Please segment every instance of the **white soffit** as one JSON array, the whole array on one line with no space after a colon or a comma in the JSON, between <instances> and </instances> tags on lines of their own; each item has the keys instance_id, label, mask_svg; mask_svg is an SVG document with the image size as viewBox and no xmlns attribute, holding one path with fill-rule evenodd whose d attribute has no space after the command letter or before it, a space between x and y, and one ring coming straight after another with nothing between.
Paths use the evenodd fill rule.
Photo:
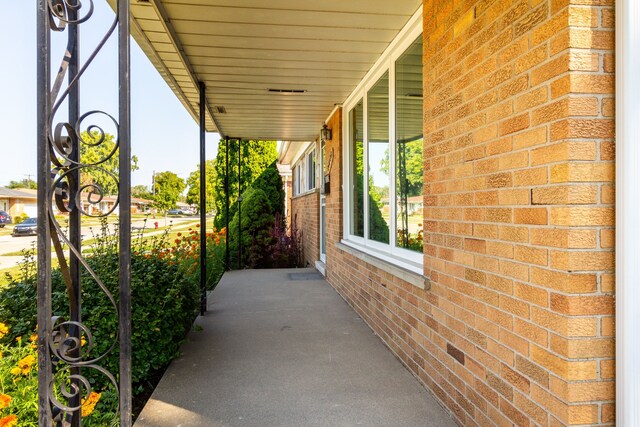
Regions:
<instances>
[{"instance_id":1,"label":"white soffit","mask_svg":"<svg viewBox=\"0 0 640 427\"><path fill-rule=\"evenodd\" d=\"M199 108L197 81L205 82L207 103L207 129L232 137L297 141L310 141L316 138L328 112L345 100L421 4L421 0L326 0L322 1L278 0L131 0L132 35L191 115L197 120ZM304 93L273 93L268 89L300 90ZM223 115L215 110L220 106L227 110Z\"/></svg>"}]
</instances>

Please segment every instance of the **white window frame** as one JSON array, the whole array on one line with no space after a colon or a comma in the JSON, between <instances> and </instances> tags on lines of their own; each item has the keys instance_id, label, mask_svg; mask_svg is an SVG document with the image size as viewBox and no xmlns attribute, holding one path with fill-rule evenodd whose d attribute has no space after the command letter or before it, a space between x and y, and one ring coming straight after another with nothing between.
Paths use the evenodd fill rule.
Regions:
<instances>
[{"instance_id":1,"label":"white window frame","mask_svg":"<svg viewBox=\"0 0 640 427\"><path fill-rule=\"evenodd\" d=\"M343 180L344 184L343 199L343 206L350 208L343 210L343 243L347 245L416 273L423 274L424 270L423 263L424 253L396 247L396 186L395 165L396 123L395 63L423 32L422 22L422 5L416 12L343 104L343 165ZM389 71L389 110L390 194L390 236L389 245L369 239L368 192L368 117L367 93L383 74ZM351 150L351 133L350 112L362 99L363 105L363 143L364 181L363 185L364 237L355 236L351 232L351 213L353 209L352 191L354 178L352 174L353 154Z\"/></svg>"},{"instance_id":2,"label":"white window frame","mask_svg":"<svg viewBox=\"0 0 640 427\"><path fill-rule=\"evenodd\" d=\"M293 193L293 197L304 195L315 192L318 187L318 173L317 168L318 168L316 144L314 141L293 163L293 174L294 180ZM313 185L311 185L311 175L312 171L314 175ZM310 156L312 153L316 161L312 162Z\"/></svg>"}]
</instances>

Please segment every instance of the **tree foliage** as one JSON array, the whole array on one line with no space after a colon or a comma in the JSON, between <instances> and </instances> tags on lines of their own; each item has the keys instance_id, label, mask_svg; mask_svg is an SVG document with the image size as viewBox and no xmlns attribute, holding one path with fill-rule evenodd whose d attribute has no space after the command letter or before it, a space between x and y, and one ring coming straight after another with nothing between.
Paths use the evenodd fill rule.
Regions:
<instances>
[{"instance_id":1,"label":"tree foliage","mask_svg":"<svg viewBox=\"0 0 640 427\"><path fill-rule=\"evenodd\" d=\"M37 189L37 181L26 178L18 181L11 180L7 186L6 187L10 189L17 189L21 188L28 189Z\"/></svg>"},{"instance_id":2,"label":"tree foliage","mask_svg":"<svg viewBox=\"0 0 640 427\"><path fill-rule=\"evenodd\" d=\"M106 133L102 142L98 144L99 140L99 136L98 132L84 132L81 134L80 151L80 162L86 164L94 164L106 159L106 160L95 167L83 168L81 172L81 185L83 186L92 184L100 187L104 194L117 194L118 190L117 185L117 181L109 174L113 174L117 179L119 172L119 164L118 149L111 155L116 146L113 135ZM131 160L131 172L139 169L137 156L132 155Z\"/></svg>"},{"instance_id":3,"label":"tree foliage","mask_svg":"<svg viewBox=\"0 0 640 427\"><path fill-rule=\"evenodd\" d=\"M206 185L206 212L211 212L216 209L215 201L216 197L216 167L215 169L216 159L211 160L207 160L205 165ZM187 188L186 203L193 205L199 205L200 201L200 170L199 164L197 170L192 172L187 180Z\"/></svg>"},{"instance_id":4,"label":"tree foliage","mask_svg":"<svg viewBox=\"0 0 640 427\"><path fill-rule=\"evenodd\" d=\"M266 194L272 213L282 215L284 214L285 195L284 190L284 185L279 171L276 165L276 160L261 173L251 185L253 187L262 189Z\"/></svg>"},{"instance_id":5,"label":"tree foliage","mask_svg":"<svg viewBox=\"0 0 640 427\"><path fill-rule=\"evenodd\" d=\"M137 198L149 200L153 200L153 195L150 191L148 187L144 185L136 185L131 187L131 196L135 198Z\"/></svg>"},{"instance_id":6,"label":"tree foliage","mask_svg":"<svg viewBox=\"0 0 640 427\"><path fill-rule=\"evenodd\" d=\"M236 210L239 185L240 181L242 191L250 187L257 178L271 165L276 161L277 157L276 141L257 141L253 140L240 142L233 140L229 140L229 202L230 210L229 215L232 219ZM214 224L216 228L220 229L226 226L225 197L225 172L226 164L225 159L227 148L225 142L221 142L218 151L214 167L215 172L214 201L216 213ZM238 174L238 157L240 157L240 174ZM267 196L270 201L271 196Z\"/></svg>"},{"instance_id":7,"label":"tree foliage","mask_svg":"<svg viewBox=\"0 0 640 427\"><path fill-rule=\"evenodd\" d=\"M231 254L231 266L242 268L246 266L253 268L261 266L263 259L268 254L268 248L273 244L271 232L275 221L275 217L270 205L266 192L259 188L251 187L242 194L242 206L241 215L236 211L229 226L229 238ZM242 257L238 262L239 241L241 241L243 250Z\"/></svg>"},{"instance_id":8,"label":"tree foliage","mask_svg":"<svg viewBox=\"0 0 640 427\"><path fill-rule=\"evenodd\" d=\"M183 179L179 177L174 173L169 171L166 171L155 174L155 193L154 197L155 205L161 210L167 210L176 206L176 202L179 200L181 193L185 190L186 185Z\"/></svg>"},{"instance_id":9,"label":"tree foliage","mask_svg":"<svg viewBox=\"0 0 640 427\"><path fill-rule=\"evenodd\" d=\"M367 201L369 208L369 238L384 243L389 243L389 227L380 210L380 201L384 195L383 191L375 187L371 176L368 178L369 190ZM363 142L357 141L355 148L355 190L356 200L354 200L355 217L356 221L355 226L355 235L364 236L364 169ZM385 193L388 195L388 188Z\"/></svg>"}]
</instances>

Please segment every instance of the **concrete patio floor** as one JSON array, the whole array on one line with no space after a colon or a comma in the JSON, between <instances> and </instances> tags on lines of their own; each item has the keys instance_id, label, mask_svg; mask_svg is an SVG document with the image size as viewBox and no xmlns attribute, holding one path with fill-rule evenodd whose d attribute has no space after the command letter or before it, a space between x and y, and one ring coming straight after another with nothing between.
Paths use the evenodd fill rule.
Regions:
<instances>
[{"instance_id":1,"label":"concrete patio floor","mask_svg":"<svg viewBox=\"0 0 640 427\"><path fill-rule=\"evenodd\" d=\"M382 343L359 317L323 279L291 280L290 273L313 273L312 269L290 270L248 270L227 273L209 299L209 310L204 317L199 317L182 350L183 355L172 363L136 422L135 427L170 426L260 426L454 426L452 419Z\"/></svg>"}]
</instances>

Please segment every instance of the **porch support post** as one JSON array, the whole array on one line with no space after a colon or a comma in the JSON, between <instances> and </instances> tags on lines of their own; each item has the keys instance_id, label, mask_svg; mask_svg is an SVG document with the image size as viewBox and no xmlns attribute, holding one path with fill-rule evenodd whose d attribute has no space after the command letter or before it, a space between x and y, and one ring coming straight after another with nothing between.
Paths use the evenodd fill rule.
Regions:
<instances>
[{"instance_id":1,"label":"porch support post","mask_svg":"<svg viewBox=\"0 0 640 427\"><path fill-rule=\"evenodd\" d=\"M206 180L205 125L205 86L203 82L199 82L200 108L200 199L200 279L201 301L200 314L205 315L207 304L207 297L206 292L207 288L206 247Z\"/></svg>"},{"instance_id":2,"label":"porch support post","mask_svg":"<svg viewBox=\"0 0 640 427\"><path fill-rule=\"evenodd\" d=\"M68 25L69 37L68 48L70 55L68 69L68 80L70 89L69 96L69 123L77 123L80 117L80 82L72 83L79 73L79 25L75 25ZM76 322L82 322L81 313L81 275L79 258L73 252L69 250L69 271L74 295L72 299L76 302L70 306L70 320ZM69 214L69 238L73 246L77 248L81 248L81 213L79 207L75 206ZM77 194L80 188L80 169L76 168L71 173L71 179L69 183L70 194ZM80 146L78 136L74 134L70 139L72 147L71 161L80 162ZM81 427L81 411L74 411L72 414L71 427ZM69 406L76 407L81 405L81 395L76 395L69 399ZM70 328L70 335L81 340L79 328ZM69 374L76 375L81 375L81 367L72 367ZM69 15L72 20L78 19L77 10L69 9ZM81 382L77 379L72 382L76 387L81 388ZM76 349L74 353L74 357L80 357L80 350ZM75 205L75 199L69 201Z\"/></svg>"},{"instance_id":3,"label":"porch support post","mask_svg":"<svg viewBox=\"0 0 640 427\"><path fill-rule=\"evenodd\" d=\"M37 147L38 216L37 259L38 268L37 277L37 309L38 331L38 426L47 427L51 424L51 408L49 402L49 390L52 377L52 372L48 340L51 329L51 244L50 229L48 221L49 215L49 191L51 184L50 156L48 145L48 122L50 107L49 95L50 91L50 36L48 0L38 0L37 9Z\"/></svg>"},{"instance_id":4,"label":"porch support post","mask_svg":"<svg viewBox=\"0 0 640 427\"><path fill-rule=\"evenodd\" d=\"M238 215L239 219L238 224L238 269L241 269L242 265L242 218L241 214L242 198L242 188L241 167L242 151L241 153L242 145L242 140L238 138L238 197L237 201L238 205Z\"/></svg>"},{"instance_id":5,"label":"porch support post","mask_svg":"<svg viewBox=\"0 0 640 427\"><path fill-rule=\"evenodd\" d=\"M130 0L118 0L117 7L118 20L119 94L119 210L120 225L119 230L119 247L120 251L119 266L119 283L120 287L119 310L120 383L120 427L128 427L132 426L132 412L131 331L131 289L130 285L131 269L131 160L130 101Z\"/></svg>"},{"instance_id":6,"label":"porch support post","mask_svg":"<svg viewBox=\"0 0 640 427\"><path fill-rule=\"evenodd\" d=\"M229 186L229 138L225 136L225 204L225 227L226 232L225 239L225 266L226 270L231 270L230 266L229 227L229 205L230 201L229 192L230 191Z\"/></svg>"},{"instance_id":7,"label":"porch support post","mask_svg":"<svg viewBox=\"0 0 640 427\"><path fill-rule=\"evenodd\" d=\"M637 305L640 300L640 265L637 260L640 248L640 168L640 92L640 3L636 0L616 0L616 181L616 372L616 423L622 427L628 427L640 425L640 348L640 316Z\"/></svg>"}]
</instances>

